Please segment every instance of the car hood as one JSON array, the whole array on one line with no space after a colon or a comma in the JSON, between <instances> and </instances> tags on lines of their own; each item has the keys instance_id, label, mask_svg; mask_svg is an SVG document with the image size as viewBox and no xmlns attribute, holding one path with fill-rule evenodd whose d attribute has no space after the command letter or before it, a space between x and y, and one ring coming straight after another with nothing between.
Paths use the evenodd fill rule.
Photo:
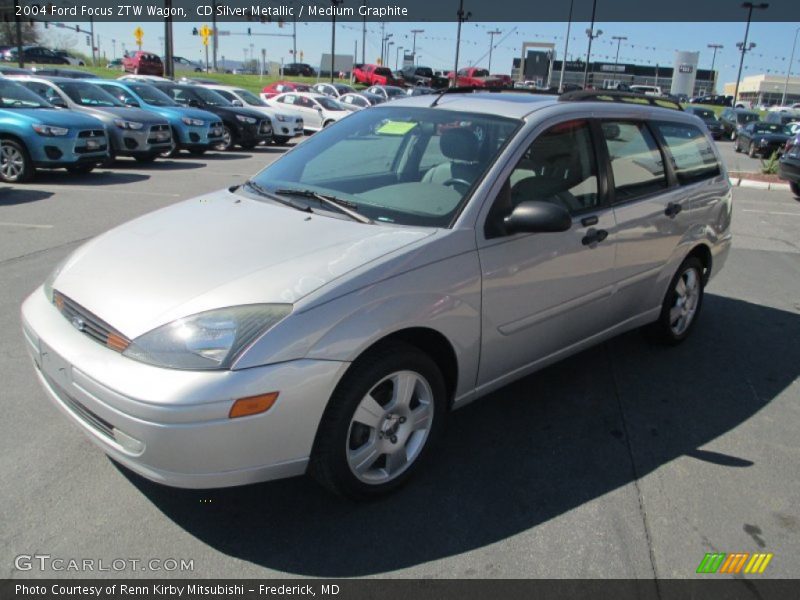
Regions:
<instances>
[{"instance_id":1,"label":"car hood","mask_svg":"<svg viewBox=\"0 0 800 600\"><path fill-rule=\"evenodd\" d=\"M171 106L158 106L147 105L147 110L155 112L166 117L179 118L185 117L202 120L206 122L219 122L219 117L213 113L203 110L191 107Z\"/></svg>"},{"instance_id":2,"label":"car hood","mask_svg":"<svg viewBox=\"0 0 800 600\"><path fill-rule=\"evenodd\" d=\"M241 115L262 120L264 115L254 110L248 108L232 106L220 106L218 107L207 107L203 109L206 110L231 117L237 115Z\"/></svg>"},{"instance_id":3,"label":"car hood","mask_svg":"<svg viewBox=\"0 0 800 600\"><path fill-rule=\"evenodd\" d=\"M80 109L91 114L96 115L101 118L112 119L118 118L130 121L140 122L146 125L165 124L164 117L155 113L137 108L127 107L98 107L80 106Z\"/></svg>"},{"instance_id":4,"label":"car hood","mask_svg":"<svg viewBox=\"0 0 800 600\"><path fill-rule=\"evenodd\" d=\"M247 109L272 118L276 118L280 115L286 119L294 121L297 117L297 116L279 110L273 107L269 106L248 106Z\"/></svg>"},{"instance_id":5,"label":"car hood","mask_svg":"<svg viewBox=\"0 0 800 600\"><path fill-rule=\"evenodd\" d=\"M32 124L39 123L70 128L102 128L102 124L97 119L85 114L69 111L48 108L46 109L20 109L0 110L0 115L9 118L9 120L23 120Z\"/></svg>"},{"instance_id":6,"label":"car hood","mask_svg":"<svg viewBox=\"0 0 800 600\"><path fill-rule=\"evenodd\" d=\"M293 303L352 270L434 234L434 229L365 224L323 215L315 215L223 190L183 202L149 214L109 231L81 247L69 258L53 282L54 288L84 307L131 339L178 318L221 307L258 303Z\"/></svg>"}]
</instances>

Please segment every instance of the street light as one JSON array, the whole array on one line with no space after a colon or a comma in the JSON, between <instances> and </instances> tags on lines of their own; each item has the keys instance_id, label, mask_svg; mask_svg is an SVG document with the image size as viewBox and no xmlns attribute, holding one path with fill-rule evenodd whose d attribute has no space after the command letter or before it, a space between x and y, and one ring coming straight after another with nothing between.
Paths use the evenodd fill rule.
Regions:
<instances>
[{"instance_id":1,"label":"street light","mask_svg":"<svg viewBox=\"0 0 800 600\"><path fill-rule=\"evenodd\" d=\"M800 33L800 26L795 30L794 41L792 47L791 55L788 67L782 95L781 106L786 106L786 100L788 85L791 73L792 63L794 59L794 55L797 41L798 33Z\"/></svg>"},{"instance_id":2,"label":"street light","mask_svg":"<svg viewBox=\"0 0 800 600\"><path fill-rule=\"evenodd\" d=\"M424 33L425 30L421 29L412 29L411 32L413 37L412 40L412 55L416 56L416 38L417 34Z\"/></svg>"},{"instance_id":3,"label":"street light","mask_svg":"<svg viewBox=\"0 0 800 600\"><path fill-rule=\"evenodd\" d=\"M382 39L381 56L381 63L384 67L388 61L388 44L389 40L394 36L390 33L385 35Z\"/></svg>"},{"instance_id":4,"label":"street light","mask_svg":"<svg viewBox=\"0 0 800 600\"><path fill-rule=\"evenodd\" d=\"M723 48L724 46L720 44L708 44L707 47L713 49L713 55L712 59L711 70L713 81L712 92L716 94L716 74L714 70L716 54L718 50Z\"/></svg>"},{"instance_id":5,"label":"street light","mask_svg":"<svg viewBox=\"0 0 800 600\"><path fill-rule=\"evenodd\" d=\"M744 41L737 44L741 52L740 63L737 76L734 97L734 106L738 100L738 96L745 54L748 51L755 47L755 43L748 46L748 38L750 25L752 18L753 9L760 9L764 10L769 7L769 3L763 3L755 4L751 2L745 2L741 4L741 8L746 8L748 12L746 27Z\"/></svg>"},{"instance_id":6,"label":"street light","mask_svg":"<svg viewBox=\"0 0 800 600\"><path fill-rule=\"evenodd\" d=\"M500 35L502 32L499 30L495 30L487 32L490 37L490 45L488 63L488 70L491 74L492 50L493 52L493 40L495 35Z\"/></svg>"},{"instance_id":7,"label":"street light","mask_svg":"<svg viewBox=\"0 0 800 600\"><path fill-rule=\"evenodd\" d=\"M332 32L330 70L330 82L333 83L334 81L335 52L335 44L336 22L336 12L338 5L342 4L344 0L330 0L332 7Z\"/></svg>"},{"instance_id":8,"label":"street light","mask_svg":"<svg viewBox=\"0 0 800 600\"><path fill-rule=\"evenodd\" d=\"M584 73L583 88L586 89L588 80L588 73L591 54L592 40L602 35L602 30L594 31L594 26L596 15L596 10L597 0L593 0L592 14L590 28L586 29L586 33L589 39L587 51L587 56Z\"/></svg>"},{"instance_id":9,"label":"street light","mask_svg":"<svg viewBox=\"0 0 800 600\"><path fill-rule=\"evenodd\" d=\"M621 42L629 39L625 36L612 36L612 40L617 40L617 47L614 65L614 75L617 76L617 69Z\"/></svg>"},{"instance_id":10,"label":"street light","mask_svg":"<svg viewBox=\"0 0 800 600\"><path fill-rule=\"evenodd\" d=\"M459 0L459 9L457 13L458 26L457 31L457 41L455 58L453 84L452 82L453 87L457 87L458 77L458 66L460 46L461 29L462 23L468 20L471 16L471 12L465 12L463 8L464 0Z\"/></svg>"}]
</instances>

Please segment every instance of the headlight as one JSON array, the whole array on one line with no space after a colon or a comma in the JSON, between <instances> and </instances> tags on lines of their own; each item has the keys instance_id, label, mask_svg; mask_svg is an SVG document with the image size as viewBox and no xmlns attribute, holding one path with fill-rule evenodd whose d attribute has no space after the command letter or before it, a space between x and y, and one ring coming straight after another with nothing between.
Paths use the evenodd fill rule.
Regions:
<instances>
[{"instance_id":1,"label":"headlight","mask_svg":"<svg viewBox=\"0 0 800 600\"><path fill-rule=\"evenodd\" d=\"M235 357L261 334L276 324L291 312L292 306L288 304L256 304L213 310L182 318L142 335L133 341L123 354L138 361L165 368L208 370L228 368Z\"/></svg>"},{"instance_id":2,"label":"headlight","mask_svg":"<svg viewBox=\"0 0 800 600\"><path fill-rule=\"evenodd\" d=\"M236 118L241 122L243 122L249 124L254 124L258 121L257 120L256 118L249 117L242 115L238 115L237 113Z\"/></svg>"},{"instance_id":3,"label":"headlight","mask_svg":"<svg viewBox=\"0 0 800 600\"><path fill-rule=\"evenodd\" d=\"M138 130L143 128L143 123L133 121L129 121L120 119L115 119L114 124L118 127L122 129L129 130Z\"/></svg>"},{"instance_id":4,"label":"headlight","mask_svg":"<svg viewBox=\"0 0 800 600\"><path fill-rule=\"evenodd\" d=\"M200 126L204 125L204 121L187 117L183 117L182 120L183 123L189 126Z\"/></svg>"},{"instance_id":5,"label":"headlight","mask_svg":"<svg viewBox=\"0 0 800 600\"><path fill-rule=\"evenodd\" d=\"M37 133L43 136L52 137L58 137L67 135L69 133L69 129L60 127L47 125L43 124L33 124L32 127Z\"/></svg>"}]
</instances>

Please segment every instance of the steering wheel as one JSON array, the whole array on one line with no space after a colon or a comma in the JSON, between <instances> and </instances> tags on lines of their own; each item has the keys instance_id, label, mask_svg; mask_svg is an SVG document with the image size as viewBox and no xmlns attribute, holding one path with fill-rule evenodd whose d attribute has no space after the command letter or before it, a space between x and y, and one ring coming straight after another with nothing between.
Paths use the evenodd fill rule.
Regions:
<instances>
[{"instance_id":1,"label":"steering wheel","mask_svg":"<svg viewBox=\"0 0 800 600\"><path fill-rule=\"evenodd\" d=\"M447 186L454 186L458 185L464 187L463 193L466 193L468 191L472 184L464 179L456 178L450 178L443 182L442 185Z\"/></svg>"}]
</instances>

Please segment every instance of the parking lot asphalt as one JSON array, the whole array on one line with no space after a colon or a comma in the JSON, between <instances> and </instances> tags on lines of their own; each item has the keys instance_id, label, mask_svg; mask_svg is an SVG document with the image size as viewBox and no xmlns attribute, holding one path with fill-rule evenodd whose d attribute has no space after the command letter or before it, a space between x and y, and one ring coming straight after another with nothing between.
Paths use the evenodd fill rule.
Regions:
<instances>
[{"instance_id":1,"label":"parking lot asphalt","mask_svg":"<svg viewBox=\"0 0 800 600\"><path fill-rule=\"evenodd\" d=\"M762 157L751 158L744 152L734 152L734 142L726 138L717 142L717 146L723 159L728 167L729 171L736 172L760 172L762 165Z\"/></svg>"},{"instance_id":2,"label":"parking lot asphalt","mask_svg":"<svg viewBox=\"0 0 800 600\"><path fill-rule=\"evenodd\" d=\"M515 383L453 414L438 455L411 485L385 500L358 505L333 497L306 477L224 490L180 491L150 483L112 463L53 407L36 380L20 333L19 305L63 257L83 241L135 216L198 194L240 182L280 154L276 148L163 161L145 168L131 161L81 177L47 172L26 186L0 185L0 404L0 577L174 576L217 577L378 576L427 577L692 577L705 552L770 552L775 555L763 577L796 577L800 563L800 300L800 203L784 192L734 189L734 246L725 270L709 285L699 324L686 344L673 348L652 346L634 331ZM132 570L96 572L15 570L15 556L39 553L67 559L192 559L192 573Z\"/></svg>"}]
</instances>

